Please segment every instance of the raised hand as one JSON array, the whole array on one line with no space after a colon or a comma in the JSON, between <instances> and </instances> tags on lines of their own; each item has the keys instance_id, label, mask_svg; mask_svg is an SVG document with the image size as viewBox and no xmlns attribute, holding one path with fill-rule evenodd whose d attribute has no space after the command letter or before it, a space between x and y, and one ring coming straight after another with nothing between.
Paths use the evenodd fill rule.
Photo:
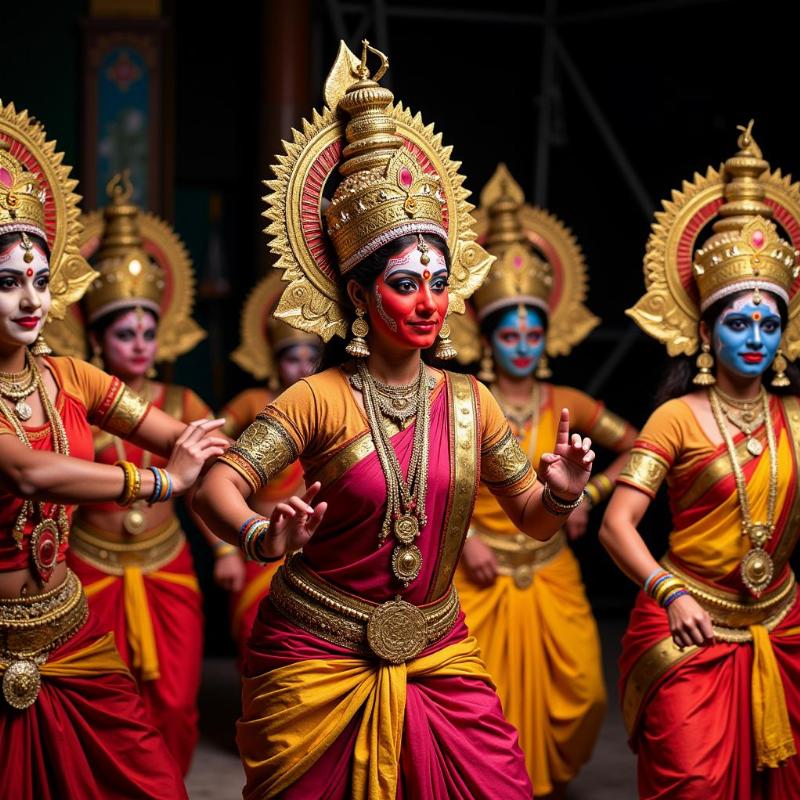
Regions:
<instances>
[{"instance_id":1,"label":"raised hand","mask_svg":"<svg viewBox=\"0 0 800 800\"><path fill-rule=\"evenodd\" d=\"M569 411L565 407L561 412L555 448L553 453L544 453L541 458L541 481L549 484L550 490L561 500L570 501L576 499L582 492L591 474L591 466L596 454L591 449L591 440L574 434L570 438L569 429Z\"/></svg>"},{"instance_id":2,"label":"raised hand","mask_svg":"<svg viewBox=\"0 0 800 800\"><path fill-rule=\"evenodd\" d=\"M221 428L225 421L223 418L215 420L198 420L189 424L177 440L170 455L166 468L173 480L173 493L178 496L191 488L197 480L207 460L223 453L228 448L228 439L221 436L209 436L212 432Z\"/></svg>"},{"instance_id":3,"label":"raised hand","mask_svg":"<svg viewBox=\"0 0 800 800\"><path fill-rule=\"evenodd\" d=\"M314 482L302 497L294 496L276 506L270 518L271 524L269 534L261 548L263 554L269 558L276 558L286 553L290 553L302 547L313 535L323 518L327 508L327 502L320 502L315 508L309 504L321 487L321 482Z\"/></svg>"}]
</instances>

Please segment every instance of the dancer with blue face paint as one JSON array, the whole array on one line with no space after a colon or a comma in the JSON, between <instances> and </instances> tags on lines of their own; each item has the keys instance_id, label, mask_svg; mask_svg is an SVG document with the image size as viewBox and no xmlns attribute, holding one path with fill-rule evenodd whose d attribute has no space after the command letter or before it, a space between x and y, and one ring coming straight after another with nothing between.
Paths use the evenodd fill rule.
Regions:
<instances>
[{"instance_id":1,"label":"dancer with blue face paint","mask_svg":"<svg viewBox=\"0 0 800 800\"><path fill-rule=\"evenodd\" d=\"M719 174L710 169L674 194L654 223L645 258L648 293L628 312L647 333L662 342L677 359L660 391L661 403L644 427L610 501L601 530L601 540L622 570L642 586L624 638L621 660L623 711L631 743L638 755L639 798L755 798L773 800L797 796L800 783L800 693L800 609L795 578L789 563L800 529L800 385L787 357L795 357L800 339L797 253L800 225L800 189L778 171L772 173L752 137L752 122L739 137L739 150ZM673 525L667 554L656 562L637 529L664 478L667 483ZM689 358L699 350L694 378ZM705 243L692 251L699 232ZM714 222L710 236L700 226Z\"/></svg>"},{"instance_id":2,"label":"dancer with blue face paint","mask_svg":"<svg viewBox=\"0 0 800 800\"><path fill-rule=\"evenodd\" d=\"M596 625L586 599L577 562L567 542L586 530L589 501L565 518L563 530L542 547L519 540L512 523L483 485L479 492L456 581L470 631L476 637L508 718L517 728L536 796L559 797L590 755L603 718L605 695ZM487 247L497 258L483 286L473 296L481 331L471 331L472 343L484 337L485 351L480 378L489 384L522 448L536 464L555 427L562 408L567 407L575 428L622 456L603 473L595 476L587 487L594 502L600 503L609 493L637 432L630 425L606 411L602 403L575 389L548 383L547 353L566 353L598 323L584 306L585 264L573 237L560 222L542 210L526 206L520 188L502 165L483 192L478 216L487 234ZM552 262L544 261L544 252L554 254ZM529 242L542 244L538 253Z\"/></svg>"}]
</instances>

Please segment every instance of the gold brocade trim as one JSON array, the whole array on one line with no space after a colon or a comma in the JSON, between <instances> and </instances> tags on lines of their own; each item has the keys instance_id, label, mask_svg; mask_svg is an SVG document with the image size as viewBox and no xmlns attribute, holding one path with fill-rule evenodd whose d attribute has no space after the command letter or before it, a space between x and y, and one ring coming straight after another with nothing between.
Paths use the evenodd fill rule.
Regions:
<instances>
[{"instance_id":1,"label":"gold brocade trim","mask_svg":"<svg viewBox=\"0 0 800 800\"><path fill-rule=\"evenodd\" d=\"M478 409L472 380L469 376L445 372L446 387L450 395L449 410L451 484L448 502L448 514L445 522L434 579L427 596L428 601L443 596L452 582L453 575L457 566L474 505L478 480L477 466L480 460L478 428Z\"/></svg>"},{"instance_id":2,"label":"gold brocade trim","mask_svg":"<svg viewBox=\"0 0 800 800\"><path fill-rule=\"evenodd\" d=\"M377 604L341 591L314 573L303 563L301 554L293 554L277 571L271 585L268 599L279 612L296 625L324 640L365 655L375 655L368 642L368 628L371 620L393 602ZM440 640L453 628L459 613L459 603L456 588L452 584L447 594L433 603L422 606L410 606L418 612L420 629L412 631L398 630L394 634L400 638L419 638L422 649Z\"/></svg>"},{"instance_id":3,"label":"gold brocade trim","mask_svg":"<svg viewBox=\"0 0 800 800\"><path fill-rule=\"evenodd\" d=\"M628 426L627 422L617 415L607 409L603 409L599 417L588 433L594 442L606 448L613 449L621 442L627 430Z\"/></svg>"},{"instance_id":4,"label":"gold brocade trim","mask_svg":"<svg viewBox=\"0 0 800 800\"><path fill-rule=\"evenodd\" d=\"M481 480L489 486L493 492L502 494L504 489L513 486L523 479L529 471L533 471L530 462L509 427L499 441L482 453L481 466Z\"/></svg>"},{"instance_id":5,"label":"gold brocade trim","mask_svg":"<svg viewBox=\"0 0 800 800\"><path fill-rule=\"evenodd\" d=\"M149 403L128 387L123 385L112 407L106 415L100 426L105 432L125 438L130 435L139 425L149 409Z\"/></svg>"},{"instance_id":6,"label":"gold brocade trim","mask_svg":"<svg viewBox=\"0 0 800 800\"><path fill-rule=\"evenodd\" d=\"M475 533L494 553L497 563L497 572L501 575L512 577L517 588L523 590L532 585L534 573L550 562L566 548L566 536L563 530L559 530L551 539L543 542L535 540L523 533L511 535L493 533L475 528Z\"/></svg>"},{"instance_id":7,"label":"gold brocade trim","mask_svg":"<svg viewBox=\"0 0 800 800\"><path fill-rule=\"evenodd\" d=\"M631 484L655 495L669 470L669 465L665 460L649 450L638 448L633 448L623 469L618 477L618 481Z\"/></svg>"},{"instance_id":8,"label":"gold brocade trim","mask_svg":"<svg viewBox=\"0 0 800 800\"><path fill-rule=\"evenodd\" d=\"M323 488L333 483L352 467L374 451L374 443L368 430L358 435L355 439L346 445L313 473L307 476L306 483L310 485L319 480Z\"/></svg>"},{"instance_id":9,"label":"gold brocade trim","mask_svg":"<svg viewBox=\"0 0 800 800\"><path fill-rule=\"evenodd\" d=\"M64 581L59 587L42 594L11 599L0 599L0 660L7 661L41 656L55 649L74 635L82 626L88 617L88 604L80 582L74 572L68 570Z\"/></svg>"},{"instance_id":10,"label":"gold brocade trim","mask_svg":"<svg viewBox=\"0 0 800 800\"><path fill-rule=\"evenodd\" d=\"M103 537L103 532L97 529L90 530L73 523L70 538L71 549L81 559L108 575L122 576L126 567L139 567L144 574L155 571L169 563L179 554L185 543L185 538L177 518L172 518L164 524L150 531L150 535L142 534L128 542L113 541Z\"/></svg>"},{"instance_id":11,"label":"gold brocade trim","mask_svg":"<svg viewBox=\"0 0 800 800\"><path fill-rule=\"evenodd\" d=\"M630 672L625 683L622 705L623 717L628 735L632 736L636 727L643 701L660 679L672 668L699 653L701 648L694 645L681 649L676 645L671 637L667 637L649 648L638 660Z\"/></svg>"},{"instance_id":12,"label":"gold brocade trim","mask_svg":"<svg viewBox=\"0 0 800 800\"><path fill-rule=\"evenodd\" d=\"M269 416L260 414L244 431L231 448L219 459L241 472L235 464L228 461L228 454L234 455L247 462L259 477L261 488L272 478L298 458L298 451L293 439L276 420Z\"/></svg>"},{"instance_id":13,"label":"gold brocade trim","mask_svg":"<svg viewBox=\"0 0 800 800\"><path fill-rule=\"evenodd\" d=\"M792 449L794 474L792 478L795 485L795 496L789 513L783 526L783 532L772 554L772 558L776 574L780 574L794 550L800 535L800 490L797 486L797 478L800 471L800 401L796 396L780 398L783 406L785 420L788 427L788 438Z\"/></svg>"}]
</instances>

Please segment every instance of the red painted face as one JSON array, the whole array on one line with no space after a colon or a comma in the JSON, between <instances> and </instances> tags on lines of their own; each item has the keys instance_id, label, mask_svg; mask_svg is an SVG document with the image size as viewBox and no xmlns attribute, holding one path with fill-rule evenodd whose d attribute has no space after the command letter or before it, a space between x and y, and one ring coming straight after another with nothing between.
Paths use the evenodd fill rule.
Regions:
<instances>
[{"instance_id":1,"label":"red painted face","mask_svg":"<svg viewBox=\"0 0 800 800\"><path fill-rule=\"evenodd\" d=\"M370 295L368 308L370 324L377 334L404 349L424 349L432 346L442 326L448 308L447 267L443 254L431 246L424 255L415 243L398 255L389 260L384 271L376 280ZM428 264L423 264L421 259L423 255L427 256Z\"/></svg>"}]
</instances>

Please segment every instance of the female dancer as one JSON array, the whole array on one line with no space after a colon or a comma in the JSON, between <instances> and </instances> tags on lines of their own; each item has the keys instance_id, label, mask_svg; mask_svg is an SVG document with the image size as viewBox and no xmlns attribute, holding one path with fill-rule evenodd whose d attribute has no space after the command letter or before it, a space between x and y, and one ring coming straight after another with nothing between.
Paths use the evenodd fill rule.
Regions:
<instances>
[{"instance_id":1,"label":"female dancer","mask_svg":"<svg viewBox=\"0 0 800 800\"><path fill-rule=\"evenodd\" d=\"M202 600L188 544L177 517L174 499L154 506L140 500L125 510L114 502L81 505L73 522L68 563L82 581L92 612L103 627L114 632L119 651L138 683L147 711L185 775L198 737L196 698L200 680L203 630ZM81 251L99 272L80 304L73 305L64 321L51 324L47 335L56 352L82 357L90 347L94 362L168 415L184 423L212 417L209 408L188 388L153 380L155 361L172 360L190 349L205 335L191 318L194 284L191 260L176 233L156 216L142 212L129 201L133 190L126 174L115 176L108 186L110 205L85 217ZM165 466L163 457L99 429L94 434L95 461L106 464L129 461L141 469Z\"/></svg>"},{"instance_id":2,"label":"female dancer","mask_svg":"<svg viewBox=\"0 0 800 800\"><path fill-rule=\"evenodd\" d=\"M625 460L624 454L587 484L587 500L552 539L541 543L520 534L488 487L481 485L456 580L468 628L476 639L508 720L517 728L535 795L560 795L590 756L603 719L605 696L598 631L581 580L579 565L566 541L584 532L590 505L606 499ZM525 204L522 190L502 163L482 192L478 220L479 238L498 259L471 300L482 331L472 330L474 341L483 333L486 348L479 377L488 383L523 450L535 465L556 435L560 408L569 408L571 425L612 451L624 453L635 438L636 430L581 391L548 383L547 353L566 355L598 322L585 306L586 266L575 239L561 222L543 210ZM453 321L454 325L472 319L464 316Z\"/></svg>"},{"instance_id":3,"label":"female dancer","mask_svg":"<svg viewBox=\"0 0 800 800\"><path fill-rule=\"evenodd\" d=\"M292 327L273 314L283 288L279 273L273 272L259 282L246 301L241 318L241 343L232 356L233 360L256 379L267 382L266 386L245 390L229 402L221 412L225 420L224 432L234 438L240 435L266 405L279 393L315 371L321 355L321 341L318 336ZM261 601L268 591L271 580L280 563L267 564L244 560L238 548L221 541L216 547L215 579L221 586L234 592L232 600L232 630L240 652L243 653ZM303 492L303 471L299 460L295 460L247 501L251 509L268 518L278 502Z\"/></svg>"},{"instance_id":4,"label":"female dancer","mask_svg":"<svg viewBox=\"0 0 800 800\"><path fill-rule=\"evenodd\" d=\"M797 795L800 772L795 740L800 732L800 617L794 576L788 562L798 536L800 441L799 387L786 376L787 362L798 352L797 246L800 242L800 191L778 172L772 173L751 135L752 122L739 138L739 150L719 174L712 169L674 194L654 225L645 258L647 293L630 312L639 325L676 355L700 352L693 386L686 361L664 386L664 400L642 430L607 509L601 539L624 572L642 586L623 642L622 667L623 708L632 743L638 754L640 797L785 799ZM673 520L668 554L656 563L637 530L640 520L666 477ZM712 235L694 249L705 222L715 218ZM793 240L783 240L772 217Z\"/></svg>"},{"instance_id":5,"label":"female dancer","mask_svg":"<svg viewBox=\"0 0 800 800\"><path fill-rule=\"evenodd\" d=\"M205 460L221 452L226 440L205 435L222 423L204 421L186 426L139 398L118 379L76 359L50 357L40 331L49 313L58 318L96 276L78 250L79 223L74 181L39 124L10 105L0 107L0 465L0 669L4 702L0 703L0 742L5 764L0 773L0 796L19 798L172 798L185 796L180 773L148 718L130 673L115 648L113 635L90 613L80 581L65 563L72 505L114 500L128 506L143 498L155 504L192 486ZM128 461L116 466L93 463L91 423L156 453L171 454L165 469L140 470Z\"/></svg>"},{"instance_id":6,"label":"female dancer","mask_svg":"<svg viewBox=\"0 0 800 800\"><path fill-rule=\"evenodd\" d=\"M452 579L481 476L522 530L547 540L579 501L593 459L589 439L568 441L568 412L562 414L555 453L543 456L543 489L490 393L471 378L426 368L419 351L436 344L439 357L452 353L445 317L450 307L462 310L464 298L484 276L491 260L473 240L462 181L441 142L377 83L388 64L369 77L366 42L360 63L343 45L326 85L327 109L304 125L277 168L269 214L280 266L290 279L276 313L292 324L318 330L324 338L346 333L346 296L356 312L348 352L355 360L300 381L273 401L242 434L230 455L210 470L195 499L210 527L256 559L272 560L303 547L278 570L256 621L245 658L242 717L237 736L247 775L246 797L372 797L528 798L532 793L515 732L505 720L474 642L465 629ZM299 456L309 491L278 505L270 520L252 514L245 499ZM319 215L323 188L337 166L342 177L324 216L337 261L332 262ZM349 115L344 150L342 116Z\"/></svg>"}]
</instances>

